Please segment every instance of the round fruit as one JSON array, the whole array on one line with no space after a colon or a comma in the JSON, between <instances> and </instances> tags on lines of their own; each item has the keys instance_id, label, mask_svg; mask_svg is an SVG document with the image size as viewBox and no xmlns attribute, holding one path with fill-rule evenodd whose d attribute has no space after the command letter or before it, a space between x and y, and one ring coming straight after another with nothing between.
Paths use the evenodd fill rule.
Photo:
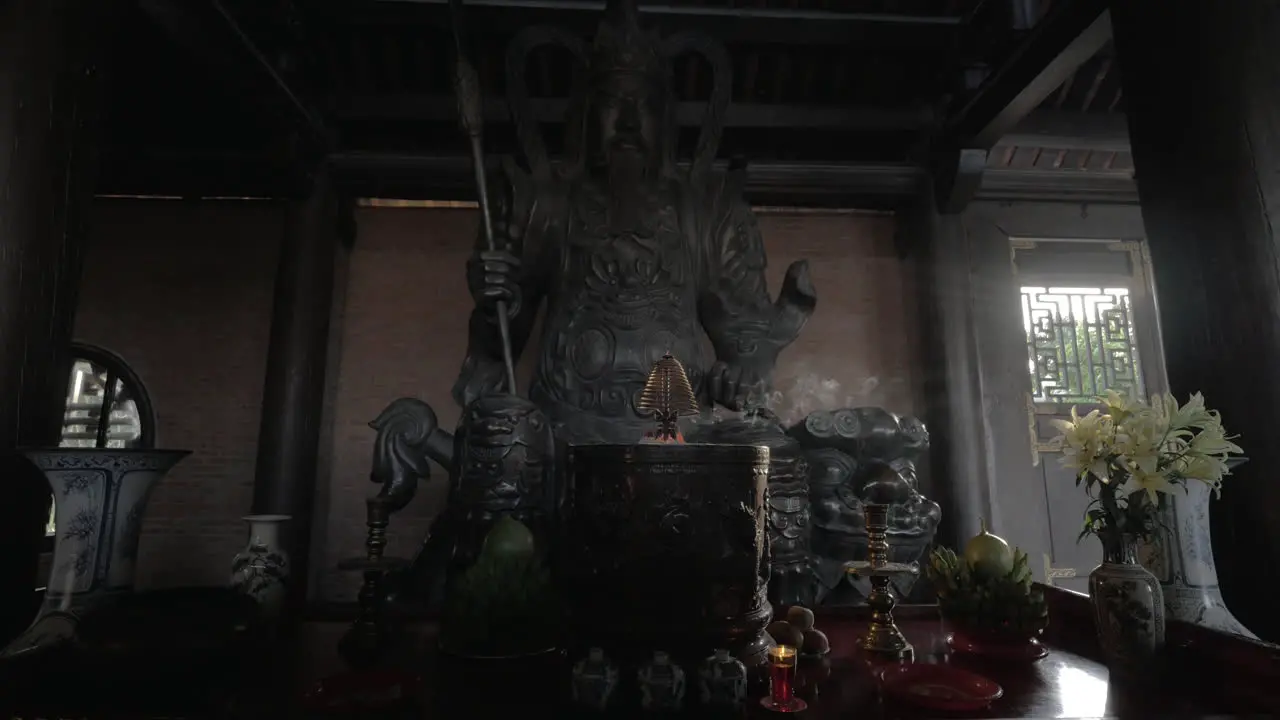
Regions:
<instances>
[{"instance_id":1,"label":"round fruit","mask_svg":"<svg viewBox=\"0 0 1280 720\"><path fill-rule=\"evenodd\" d=\"M832 673L831 660L825 656L817 659L809 659L805 661L798 671L798 675L803 675L806 685L811 687L819 685L830 677Z\"/></svg>"},{"instance_id":2,"label":"round fruit","mask_svg":"<svg viewBox=\"0 0 1280 720\"><path fill-rule=\"evenodd\" d=\"M481 557L494 557L511 558L528 557L534 554L535 545L533 534L523 523L509 516L504 516L494 523L485 537L481 550Z\"/></svg>"},{"instance_id":3,"label":"round fruit","mask_svg":"<svg viewBox=\"0 0 1280 720\"><path fill-rule=\"evenodd\" d=\"M1013 569L1014 557L1012 549L1005 540L988 532L984 520L980 519L980 533L969 540L965 547L964 554L965 560L975 573L988 578L1003 577Z\"/></svg>"},{"instance_id":4,"label":"round fruit","mask_svg":"<svg viewBox=\"0 0 1280 720\"><path fill-rule=\"evenodd\" d=\"M804 640L803 632L783 619L770 624L767 629L768 634L780 645L784 645L796 648L802 647Z\"/></svg>"},{"instance_id":5,"label":"round fruit","mask_svg":"<svg viewBox=\"0 0 1280 720\"><path fill-rule=\"evenodd\" d=\"M809 609L799 606L793 606L787 610L786 621L802 631L807 631L813 629L815 622L814 613Z\"/></svg>"},{"instance_id":6,"label":"round fruit","mask_svg":"<svg viewBox=\"0 0 1280 720\"><path fill-rule=\"evenodd\" d=\"M803 632L802 653L812 655L823 655L830 651L830 645L828 637L821 631L815 629L811 629Z\"/></svg>"}]
</instances>

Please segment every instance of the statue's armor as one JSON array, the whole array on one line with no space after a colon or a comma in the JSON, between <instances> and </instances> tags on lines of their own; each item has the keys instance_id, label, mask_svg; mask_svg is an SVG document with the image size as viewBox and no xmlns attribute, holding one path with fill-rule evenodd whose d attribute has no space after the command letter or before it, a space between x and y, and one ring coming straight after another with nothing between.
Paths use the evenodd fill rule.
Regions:
<instances>
[{"instance_id":1,"label":"statue's armor","mask_svg":"<svg viewBox=\"0 0 1280 720\"><path fill-rule=\"evenodd\" d=\"M584 181L571 191L561 236L552 240L556 269L529 398L548 414L560 437L571 442L637 443L653 422L637 414L635 403L654 362L667 352L681 359L695 389L700 386L707 364L697 313L700 265L696 239L686 228L677 200L678 190L672 182L653 192L620 200L630 205L625 212L610 210L610 199L597 186Z\"/></svg>"}]
</instances>

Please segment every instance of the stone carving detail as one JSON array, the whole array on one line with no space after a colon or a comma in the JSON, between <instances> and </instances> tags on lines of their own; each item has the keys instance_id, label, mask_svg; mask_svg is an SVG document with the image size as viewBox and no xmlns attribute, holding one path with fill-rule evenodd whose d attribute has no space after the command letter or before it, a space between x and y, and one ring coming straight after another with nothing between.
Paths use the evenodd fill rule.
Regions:
<instances>
[{"instance_id":1,"label":"stone carving detail","mask_svg":"<svg viewBox=\"0 0 1280 720\"><path fill-rule=\"evenodd\" d=\"M934 537L941 514L939 506L917 492L916 464L928 450L928 432L918 419L897 416L877 407L816 411L787 431L769 411L749 412L740 420L699 427L689 435L695 441L759 445L770 447L769 495L767 501L772 561L769 600L779 605L858 604L870 589L845 575L845 562L866 558L865 503L874 502L890 504L890 541L892 562L917 562ZM898 591L905 596L912 589L909 581L898 581Z\"/></svg>"},{"instance_id":2,"label":"stone carving detail","mask_svg":"<svg viewBox=\"0 0 1280 720\"><path fill-rule=\"evenodd\" d=\"M771 566L768 597L775 604L812 604L813 586L810 560L809 479L807 461L798 442L784 433L777 417L766 409L748 411L742 418L695 426L688 436L691 442L762 446L770 448L768 494L765 501Z\"/></svg>"},{"instance_id":3,"label":"stone carving detail","mask_svg":"<svg viewBox=\"0 0 1280 720\"><path fill-rule=\"evenodd\" d=\"M919 494L916 466L928 449L928 432L917 418L899 417L881 408L868 407L814 412L789 432L804 445L809 459L811 512L813 520L812 547L818 603L843 604L860 602L870 590L866 580L855 581L844 573L844 562L866 557L865 503L890 504L890 561L905 563L917 562L933 539L942 514L939 505ZM894 585L902 596L909 595L912 580L897 578Z\"/></svg>"},{"instance_id":4,"label":"stone carving detail","mask_svg":"<svg viewBox=\"0 0 1280 720\"><path fill-rule=\"evenodd\" d=\"M426 541L407 573L395 576L387 583L392 596L416 603L439 603L449 576L472 565L489 528L502 516L512 516L528 526L543 548L551 544L552 521L558 516L561 493L554 470L555 446L549 422L537 407L527 400L507 395L489 395L471 404L462 416L456 436L440 430L435 414L426 403L410 399L399 399L372 424L379 428L372 479L383 484L383 495L390 498L392 507L403 507L413 497L417 481L429 477L428 457L450 469L450 486L445 510L436 518Z\"/></svg>"}]
</instances>

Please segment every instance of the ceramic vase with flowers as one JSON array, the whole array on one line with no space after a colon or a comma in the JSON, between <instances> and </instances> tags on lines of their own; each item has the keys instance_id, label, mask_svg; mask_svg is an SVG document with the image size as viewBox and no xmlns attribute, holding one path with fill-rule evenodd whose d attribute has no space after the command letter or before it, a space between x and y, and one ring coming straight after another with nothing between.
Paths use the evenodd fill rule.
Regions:
<instances>
[{"instance_id":1,"label":"ceramic vase with flowers","mask_svg":"<svg viewBox=\"0 0 1280 720\"><path fill-rule=\"evenodd\" d=\"M1081 417L1073 407L1071 421L1059 421L1062 434L1054 441L1063 453L1063 463L1076 472L1076 481L1091 497L1080 536L1097 535L1103 547L1103 562L1090 575L1090 592L1101 647L1113 671L1142 668L1164 645L1165 606L1160 581L1138 562L1138 543L1157 540L1161 509L1171 503L1174 495L1201 484L1218 493L1232 457L1242 452L1223 428L1218 412L1207 409L1199 392L1181 406L1170 394L1154 396L1150 404L1128 399L1113 391L1101 399L1104 407Z\"/></svg>"}]
</instances>

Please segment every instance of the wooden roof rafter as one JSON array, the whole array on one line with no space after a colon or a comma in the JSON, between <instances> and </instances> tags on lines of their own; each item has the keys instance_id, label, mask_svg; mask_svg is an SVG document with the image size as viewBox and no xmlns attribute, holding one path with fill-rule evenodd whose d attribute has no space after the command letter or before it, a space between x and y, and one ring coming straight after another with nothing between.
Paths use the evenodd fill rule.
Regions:
<instances>
[{"instance_id":1,"label":"wooden roof rafter","mask_svg":"<svg viewBox=\"0 0 1280 720\"><path fill-rule=\"evenodd\" d=\"M1077 68L1094 56L1111 40L1110 18L1106 0L1057 0L1003 64L970 96L957 103L929 144L938 206L946 212L958 212L972 199L982 183L981 176L990 164L990 151L1020 122L1057 90L1072 80Z\"/></svg>"},{"instance_id":2,"label":"wooden roof rafter","mask_svg":"<svg viewBox=\"0 0 1280 720\"><path fill-rule=\"evenodd\" d=\"M288 65L296 60L296 56L281 52L272 58L252 39L225 0L201 0L197 2L182 2L178 0L139 0L138 6L163 29L176 46L187 50L220 81L239 85L250 93L284 109L293 125L312 140L326 145L330 142L332 134L321 114L294 87L288 75ZM287 15L297 15L289 0L279 0L276 6Z\"/></svg>"},{"instance_id":3,"label":"wooden roof rafter","mask_svg":"<svg viewBox=\"0 0 1280 720\"><path fill-rule=\"evenodd\" d=\"M138 57L166 66L180 49L209 68L205 81L173 72L161 83L138 79L125 109L116 108L106 154L111 167L106 185L116 192L159 192L175 173L189 174L183 194L199 194L202 183L215 195L260 195L297 166L286 142L313 116L320 119L340 155L462 157L448 77L449 54L441 32L447 25L446 5L385 0L139 0L186 16L187 34L168 32L173 48L139 50ZM786 178L816 203L851 203L876 178L906 176L876 169L909 165L911 142L939 125L938 99L956 90L958 77L978 59L999 67L1018 36L1006 24L1013 0L699 0L701 17L689 5L684 16L647 14L646 23L687 28L686 15L714 28L734 56L736 84L725 135L724 156L743 154L769 172L766 192L781 192ZM1059 116L1034 113L997 142L1005 162L993 154L988 165L1000 172L1044 173L1054 157L1058 168L1074 167L1081 149L1116 153L1106 168L1090 157L1087 172L1124 169L1123 140L1091 119L1107 107L1117 107L1113 70L1099 81L1087 115L1081 97L1094 64L1085 64L1071 86L1064 77ZM477 57L485 82L493 153L515 152L503 96L502 55L511 29L525 26L532 8L475 7L500 20L477 28L487 51ZM703 60L690 56L675 68L683 144L692 140L711 81ZM537 115L552 125L563 113L567 90L553 54L534 58L529 78ZM538 22L568 18L589 36L599 18L596 8L539 11ZM718 15L734 1L745 11L793 12L788 19L748 17L739 22ZM387 193L423 193L432 189L405 176L386 185ZM838 23L798 21L795 17L814 12L846 13L856 18ZM960 22L891 22L895 15L960 18ZM826 188L796 179L804 167L836 184ZM1035 189L1052 185L1045 178L1026 176ZM840 192L836 186L848 180L859 192ZM796 38L775 32L780 26L797 29ZM220 5L232 21L215 24ZM445 173L453 160L428 166ZM164 142L150 134L167 124ZM302 15L301 31L285 17ZM1037 141L1044 151L1022 150ZM191 142L174 142L184 131Z\"/></svg>"}]
</instances>

